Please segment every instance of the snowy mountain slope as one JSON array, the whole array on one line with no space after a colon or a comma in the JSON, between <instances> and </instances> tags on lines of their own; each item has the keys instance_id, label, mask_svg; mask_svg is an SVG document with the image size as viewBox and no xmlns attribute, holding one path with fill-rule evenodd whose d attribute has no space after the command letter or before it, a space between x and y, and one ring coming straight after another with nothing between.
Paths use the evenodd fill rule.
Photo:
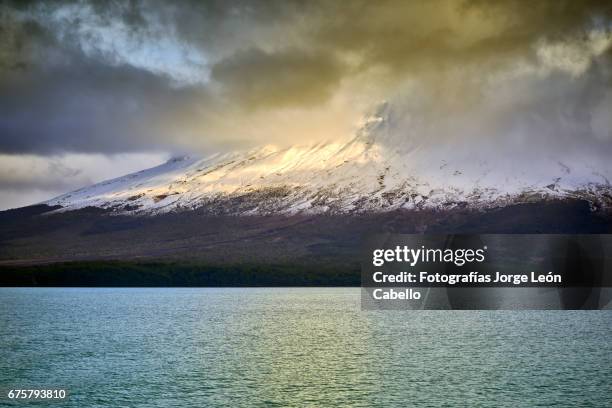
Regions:
<instances>
[{"instance_id":1,"label":"snowy mountain slope","mask_svg":"<svg viewBox=\"0 0 612 408\"><path fill-rule=\"evenodd\" d=\"M517 164L511 155L488 159L468 152L458 153L455 145L441 146L431 149L391 130L392 126L387 105L383 105L375 114L366 119L354 138L344 142L333 142L287 148L264 147L244 152L218 154L203 158L185 157L175 158L160 166L94 185L48 200L46 204L61 205L66 211L90 206L112 209L120 213L150 214L199 208L208 209L211 213L240 214L351 213L400 209L471 207L478 208L501 206L511 203L553 198L576 197L590 201L595 208L609 207L612 201L611 172L606 163L592 163L586 160L572 160L571 165L554 157L536 157L528 168Z\"/></svg>"}]
</instances>

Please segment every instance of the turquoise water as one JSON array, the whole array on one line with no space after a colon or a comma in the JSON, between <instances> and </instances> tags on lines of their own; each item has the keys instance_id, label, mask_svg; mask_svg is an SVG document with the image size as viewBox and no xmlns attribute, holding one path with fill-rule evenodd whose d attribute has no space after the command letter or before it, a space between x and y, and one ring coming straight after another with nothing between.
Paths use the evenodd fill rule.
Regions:
<instances>
[{"instance_id":1,"label":"turquoise water","mask_svg":"<svg viewBox=\"0 0 612 408\"><path fill-rule=\"evenodd\" d=\"M0 288L0 389L37 387L67 388L70 393L68 400L47 404L60 407L99 407L332 406L499 406L515 407L556 406L604 407L612 405L612 311L360 311L360 289L354 288L169 289L35 288ZM27 402L11 402L16 406L28 406Z\"/></svg>"}]
</instances>

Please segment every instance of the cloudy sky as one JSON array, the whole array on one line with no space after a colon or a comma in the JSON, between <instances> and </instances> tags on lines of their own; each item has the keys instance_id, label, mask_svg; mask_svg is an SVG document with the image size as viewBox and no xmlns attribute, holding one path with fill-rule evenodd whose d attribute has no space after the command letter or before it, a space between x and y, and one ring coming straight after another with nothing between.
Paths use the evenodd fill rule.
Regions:
<instances>
[{"instance_id":1,"label":"cloudy sky","mask_svg":"<svg viewBox=\"0 0 612 408\"><path fill-rule=\"evenodd\" d=\"M467 148L511 146L513 152L554 150L569 154L580 149L601 159L612 155L612 3L608 1L381 1L71 1L28 2L0 1L0 209L30 204L91 183L162 163L174 154L203 154L264 144L284 145L347 138L354 132L364 114L382 101L389 101L398 117L413 118L405 132L435 147L452 142Z\"/></svg>"}]
</instances>

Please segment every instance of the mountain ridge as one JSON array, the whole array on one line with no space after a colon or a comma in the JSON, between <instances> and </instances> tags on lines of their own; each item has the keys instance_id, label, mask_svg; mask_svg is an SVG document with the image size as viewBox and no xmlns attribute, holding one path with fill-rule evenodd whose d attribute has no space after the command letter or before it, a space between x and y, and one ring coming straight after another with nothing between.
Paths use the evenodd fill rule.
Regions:
<instances>
[{"instance_id":1,"label":"mountain ridge","mask_svg":"<svg viewBox=\"0 0 612 408\"><path fill-rule=\"evenodd\" d=\"M543 200L576 199L588 201L594 210L611 208L612 201L611 175L585 162L571 167L553 156L538 157L533 169L517 169L510 157L506 162L478 157L467 159L448 152L454 146L438 146L437 153L408 137L399 138L388 104L383 104L374 114L367 117L354 137L346 141L321 143L283 148L267 146L246 151L214 154L203 158L187 156L176 157L161 165L77 190L44 202L51 206L61 205L61 211L90 207L105 208L121 214L146 215L207 208L211 214L255 215L284 214L343 214L391 211L401 209L448 209L464 207L482 209Z\"/></svg>"}]
</instances>

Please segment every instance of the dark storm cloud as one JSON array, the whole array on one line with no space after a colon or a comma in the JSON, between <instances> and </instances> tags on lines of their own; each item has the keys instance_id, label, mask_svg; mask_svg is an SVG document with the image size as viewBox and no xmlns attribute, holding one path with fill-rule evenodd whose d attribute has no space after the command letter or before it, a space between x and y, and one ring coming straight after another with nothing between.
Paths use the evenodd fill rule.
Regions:
<instances>
[{"instance_id":1,"label":"dark storm cloud","mask_svg":"<svg viewBox=\"0 0 612 408\"><path fill-rule=\"evenodd\" d=\"M29 71L10 81L3 81L0 85L0 151L11 153L25 152L52 153L61 150L91 152L117 152L142 149L144 145L153 149L168 148L172 141L165 139L168 125L174 121L180 112L185 115L197 108L197 104L206 99L202 92L192 89L173 88L167 79L127 66L114 67L95 64L71 64L68 69L60 67L39 71Z\"/></svg>"},{"instance_id":2,"label":"dark storm cloud","mask_svg":"<svg viewBox=\"0 0 612 408\"><path fill-rule=\"evenodd\" d=\"M612 14L612 3L605 1L545 1L527 2L518 0L500 1L433 1L415 2L382 0L377 2L354 1L347 5L341 2L326 2L326 10L320 13L320 21L313 32L316 41L337 50L350 51L365 55L363 63L367 65L378 64L387 66L396 71L412 71L424 68L438 70L465 63L498 63L506 57L525 56L539 39L557 40L586 35L587 31L597 25L610 29Z\"/></svg>"},{"instance_id":3,"label":"dark storm cloud","mask_svg":"<svg viewBox=\"0 0 612 408\"><path fill-rule=\"evenodd\" d=\"M332 55L321 53L310 54L295 49L283 50L279 52L268 53L258 49L250 49L236 54L213 65L211 72L213 80L217 81L231 98L246 106L262 108L291 106L295 104L302 105L313 105L325 102L336 89L345 71L345 67Z\"/></svg>"},{"instance_id":4,"label":"dark storm cloud","mask_svg":"<svg viewBox=\"0 0 612 408\"><path fill-rule=\"evenodd\" d=\"M495 123L530 123L539 134L553 134L573 119L579 137L594 133L591 121L608 101L610 87L609 58L573 52L591 47L593 29L609 34L612 18L612 3L605 1L540 1L527 4L522 1L349 1L195 1L169 2L152 0L121 2L93 1L1 2L0 12L0 152L45 154L58 151L105 152L164 150L297 139L310 132L312 138L335 136L333 131L324 136L326 124L354 119L359 99L375 103L380 96L396 94L407 82L416 83L424 96L417 112L424 117L477 117L499 85L495 76L514 64L533 64L537 72L515 80L525 94L520 97L505 95L510 104L499 108ZM564 89L564 106L546 102L555 97L551 82ZM291 123L261 128L289 110L293 116ZM550 48L553 55L544 68L540 51ZM597 124L599 135L608 132L603 118ZM314 120L322 123L317 131L307 128ZM330 108L332 102L343 106Z\"/></svg>"}]
</instances>

